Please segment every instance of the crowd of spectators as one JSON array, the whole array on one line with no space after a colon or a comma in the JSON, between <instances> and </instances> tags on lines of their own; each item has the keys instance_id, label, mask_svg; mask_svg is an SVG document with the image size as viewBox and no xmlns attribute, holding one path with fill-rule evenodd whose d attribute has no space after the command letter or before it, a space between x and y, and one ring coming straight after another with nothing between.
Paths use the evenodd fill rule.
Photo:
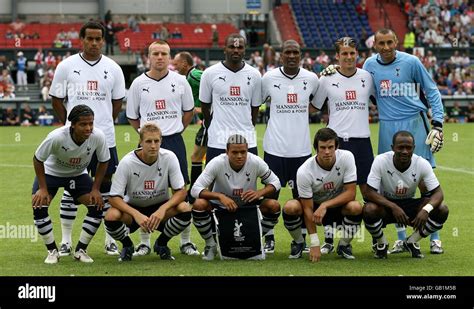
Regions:
<instances>
[{"instance_id":1,"label":"crowd of spectators","mask_svg":"<svg viewBox=\"0 0 474 309\"><path fill-rule=\"evenodd\" d=\"M16 109L12 107L8 107L4 108L0 104L0 126L26 126L51 125L53 122L54 117L49 113L45 105L39 106L38 111L34 111L27 103L23 104L22 103L20 115L18 115Z\"/></svg>"},{"instance_id":2,"label":"crowd of spectators","mask_svg":"<svg viewBox=\"0 0 474 309\"><path fill-rule=\"evenodd\" d=\"M472 26L472 22L474 18L474 6L471 1L465 0L435 0L431 1L423 0L405 0L404 4L404 10L407 15L409 20L408 25L409 29L414 33L417 46L450 48L453 47L470 47L474 42L474 31Z\"/></svg>"}]
</instances>

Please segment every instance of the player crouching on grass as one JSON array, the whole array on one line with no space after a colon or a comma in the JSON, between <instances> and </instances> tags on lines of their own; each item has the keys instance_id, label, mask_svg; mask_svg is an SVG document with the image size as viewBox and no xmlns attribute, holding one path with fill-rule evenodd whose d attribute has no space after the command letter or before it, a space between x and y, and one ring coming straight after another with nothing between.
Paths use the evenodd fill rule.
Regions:
<instances>
[{"instance_id":1,"label":"player crouching on grass","mask_svg":"<svg viewBox=\"0 0 474 309\"><path fill-rule=\"evenodd\" d=\"M336 132L329 128L322 128L316 133L313 145L316 151L316 155L309 158L300 167L297 172L297 184L299 199L289 200L285 205L283 211L284 224L292 237L290 259L301 258L305 244L301 230L301 215L303 214L307 229L311 240L309 258L313 262L318 262L321 256L320 245L316 229L316 224L325 226L337 224L342 225L343 235L337 247L337 254L346 259L355 259L352 253L352 247L350 243L359 229L362 218L362 206L356 199L356 188L357 174L354 156L350 151L338 149L339 139Z\"/></svg>"},{"instance_id":2,"label":"player crouching on grass","mask_svg":"<svg viewBox=\"0 0 474 309\"><path fill-rule=\"evenodd\" d=\"M192 196L196 199L192 208L193 222L201 236L205 241L205 247L202 259L208 261L213 260L217 252L217 245L212 232L213 224L211 216L211 209L219 207L234 213L239 206L258 204L262 215L262 236L264 236L277 224L280 213L280 206L277 200L268 198L281 188L279 179L269 168L263 159L249 152L247 140L242 135L234 134L228 138L226 146L226 153L216 157L207 164L203 172L198 178L191 190ZM260 178L265 187L257 191L257 178ZM207 189L212 187L212 191Z\"/></svg>"},{"instance_id":3,"label":"player crouching on grass","mask_svg":"<svg viewBox=\"0 0 474 309\"><path fill-rule=\"evenodd\" d=\"M159 229L161 233L154 245L154 251L164 260L175 260L167 244L172 237L178 235L190 224L191 216L191 209L188 203L184 202L187 193L177 157L173 152L160 147L162 139L161 129L154 123L145 123L139 132L141 148L132 151L125 156L120 162L113 180L110 195L110 203L112 207L107 212L105 218L106 231L116 240L122 242L123 246L120 256L119 261L131 261L134 251L134 247L129 235L139 228L149 233ZM169 186L173 191L173 195L169 197Z\"/></svg>"},{"instance_id":4,"label":"player crouching on grass","mask_svg":"<svg viewBox=\"0 0 474 309\"><path fill-rule=\"evenodd\" d=\"M448 207L443 204L443 193L438 180L429 162L414 153L415 146L414 137L409 131L400 131L394 134L392 141L392 151L378 155L374 161L367 181L368 187L366 198L369 202L364 206L363 215L366 228L377 242L375 257L380 259L387 258L388 243L383 233L382 228L391 223L397 223L414 227L414 233L403 242L404 248L411 253L413 258L423 258L418 241L441 229L449 214ZM428 192L424 194L422 198L414 198L419 182L423 182Z\"/></svg>"},{"instance_id":5,"label":"player crouching on grass","mask_svg":"<svg viewBox=\"0 0 474 309\"><path fill-rule=\"evenodd\" d=\"M32 191L32 204L35 224L48 250L48 255L44 262L48 264L56 264L59 259L58 249L54 238L52 222L48 214L49 204L61 186L68 191L74 199L87 207L88 211L84 220L79 240L74 255L74 259L87 263L92 263L93 259L89 257L86 251L87 247L100 225L102 218L103 201L99 189L105 174L110 156L107 146L104 133L93 126L94 113L87 105L77 105L71 111L68 118L72 125L62 127L52 131L41 144L36 151L33 159L33 163L36 175ZM94 181L89 176L86 169L90 162L95 151L99 162Z\"/></svg>"}]
</instances>

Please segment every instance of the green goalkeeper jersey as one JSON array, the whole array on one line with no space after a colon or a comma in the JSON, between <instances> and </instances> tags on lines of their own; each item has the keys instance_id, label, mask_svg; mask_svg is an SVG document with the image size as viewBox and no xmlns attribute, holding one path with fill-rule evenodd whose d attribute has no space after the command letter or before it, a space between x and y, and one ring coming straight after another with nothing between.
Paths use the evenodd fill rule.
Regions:
<instances>
[{"instance_id":1,"label":"green goalkeeper jersey","mask_svg":"<svg viewBox=\"0 0 474 309\"><path fill-rule=\"evenodd\" d=\"M187 76L187 80L191 87L194 100L194 103L195 107L199 107L200 108L201 106L199 98L199 91L202 72L204 71L193 68L188 72ZM202 111L201 113L198 113L198 116L202 121L203 117Z\"/></svg>"}]
</instances>

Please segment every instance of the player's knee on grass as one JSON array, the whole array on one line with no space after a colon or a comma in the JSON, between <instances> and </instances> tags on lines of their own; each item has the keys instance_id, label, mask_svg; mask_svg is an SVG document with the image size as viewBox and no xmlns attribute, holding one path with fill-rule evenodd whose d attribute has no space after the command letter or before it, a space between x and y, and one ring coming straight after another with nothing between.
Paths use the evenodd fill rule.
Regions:
<instances>
[{"instance_id":1,"label":"player's knee on grass","mask_svg":"<svg viewBox=\"0 0 474 309\"><path fill-rule=\"evenodd\" d=\"M192 206L193 209L197 211L210 211L211 209L210 204L207 200L198 198L199 199L196 199Z\"/></svg>"},{"instance_id":2,"label":"player's knee on grass","mask_svg":"<svg viewBox=\"0 0 474 309\"><path fill-rule=\"evenodd\" d=\"M261 203L260 208L261 212L264 214L272 214L276 213L280 211L280 205L277 200L271 199L266 199Z\"/></svg>"},{"instance_id":3,"label":"player's knee on grass","mask_svg":"<svg viewBox=\"0 0 474 309\"><path fill-rule=\"evenodd\" d=\"M177 205L176 209L176 213L191 213L191 211L192 207L187 203L185 202L181 202L181 203Z\"/></svg>"},{"instance_id":4,"label":"player's knee on grass","mask_svg":"<svg viewBox=\"0 0 474 309\"><path fill-rule=\"evenodd\" d=\"M302 208L302 206L300 202L296 200L290 200L286 202L284 206L284 213L289 214L287 215L297 216L301 215L303 213Z\"/></svg>"},{"instance_id":5,"label":"player's knee on grass","mask_svg":"<svg viewBox=\"0 0 474 309\"><path fill-rule=\"evenodd\" d=\"M429 217L435 221L441 224L443 224L447 219L449 214L449 210L447 206L448 205L442 204L441 205L431 212Z\"/></svg>"},{"instance_id":6,"label":"player's knee on grass","mask_svg":"<svg viewBox=\"0 0 474 309\"><path fill-rule=\"evenodd\" d=\"M363 216L363 220L366 222L372 223L383 217L383 214L380 207L376 204L372 203L368 203L367 202L363 208L363 213L362 211Z\"/></svg>"},{"instance_id":7,"label":"player's knee on grass","mask_svg":"<svg viewBox=\"0 0 474 309\"><path fill-rule=\"evenodd\" d=\"M109 208L105 215L104 220L109 221L116 221L120 220L120 219L122 215L121 211L120 211L117 209L112 207L110 208Z\"/></svg>"},{"instance_id":8,"label":"player's knee on grass","mask_svg":"<svg viewBox=\"0 0 474 309\"><path fill-rule=\"evenodd\" d=\"M356 216L362 214L362 209L363 211L362 205L357 201L351 201L342 207L342 214L346 216Z\"/></svg>"}]
</instances>

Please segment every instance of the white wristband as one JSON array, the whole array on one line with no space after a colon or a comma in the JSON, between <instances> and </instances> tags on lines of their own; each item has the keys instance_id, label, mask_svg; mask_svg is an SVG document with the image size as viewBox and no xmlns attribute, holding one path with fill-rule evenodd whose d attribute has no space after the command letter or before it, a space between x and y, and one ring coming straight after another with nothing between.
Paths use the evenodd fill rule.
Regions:
<instances>
[{"instance_id":1,"label":"white wristband","mask_svg":"<svg viewBox=\"0 0 474 309\"><path fill-rule=\"evenodd\" d=\"M310 247L315 247L320 246L320 243L317 233L312 234L308 235L310 236Z\"/></svg>"},{"instance_id":2,"label":"white wristband","mask_svg":"<svg viewBox=\"0 0 474 309\"><path fill-rule=\"evenodd\" d=\"M428 213L429 213L435 208L430 204L426 204L422 209L426 211Z\"/></svg>"}]
</instances>

